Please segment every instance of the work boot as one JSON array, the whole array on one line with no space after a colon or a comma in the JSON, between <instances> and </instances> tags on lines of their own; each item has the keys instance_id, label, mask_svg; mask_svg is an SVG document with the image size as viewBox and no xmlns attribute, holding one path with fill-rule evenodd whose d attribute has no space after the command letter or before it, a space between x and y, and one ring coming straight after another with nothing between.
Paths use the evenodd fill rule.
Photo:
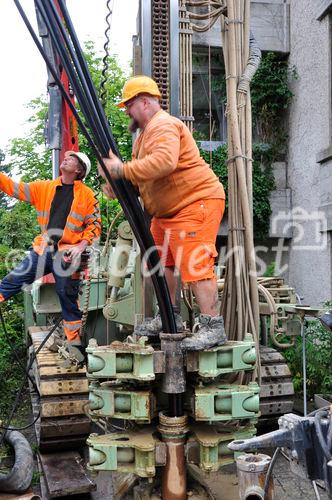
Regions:
<instances>
[{"instance_id":1,"label":"work boot","mask_svg":"<svg viewBox=\"0 0 332 500\"><path fill-rule=\"evenodd\" d=\"M199 319L198 328L192 335L185 338L182 342L182 351L198 351L225 344L227 338L224 329L224 324L222 316L211 317L210 315L200 314Z\"/></svg>"},{"instance_id":2,"label":"work boot","mask_svg":"<svg viewBox=\"0 0 332 500\"><path fill-rule=\"evenodd\" d=\"M64 328L58 327L52 334L48 340L46 344L46 348L47 347L49 351L56 353L58 352L59 348L63 346L66 340L66 338L63 329Z\"/></svg>"},{"instance_id":3,"label":"work boot","mask_svg":"<svg viewBox=\"0 0 332 500\"><path fill-rule=\"evenodd\" d=\"M72 365L78 368L82 368L86 362L86 357L87 359L85 347L79 344L76 344L66 341L63 346L59 347L58 353L66 360L64 366L70 367L68 366Z\"/></svg>"},{"instance_id":4,"label":"work boot","mask_svg":"<svg viewBox=\"0 0 332 500\"><path fill-rule=\"evenodd\" d=\"M153 318L147 318L140 324L136 326L134 333L140 336L147 336L147 337L160 335L158 334L162 332L162 323L160 313L156 313L158 314ZM179 332L183 332L183 323L182 318L180 314L176 312L174 312L177 330Z\"/></svg>"}]
</instances>

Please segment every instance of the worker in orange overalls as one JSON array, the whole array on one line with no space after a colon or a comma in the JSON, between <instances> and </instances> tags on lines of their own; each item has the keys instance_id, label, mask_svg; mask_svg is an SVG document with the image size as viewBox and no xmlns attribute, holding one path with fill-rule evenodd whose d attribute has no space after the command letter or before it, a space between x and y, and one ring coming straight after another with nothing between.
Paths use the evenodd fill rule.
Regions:
<instances>
[{"instance_id":1,"label":"worker in orange overalls","mask_svg":"<svg viewBox=\"0 0 332 500\"><path fill-rule=\"evenodd\" d=\"M84 360L84 351L79 334L81 327L81 318L82 314L78 306L79 280L76 271L80 263L80 257L86 248L101 234L101 222L98 204L95 198L93 191L82 182L91 169L90 159L84 153L68 151L60 167L60 176L54 180L43 180L27 183L14 181L4 174L0 172L0 190L19 200L28 202L35 206L41 233L33 241L32 249L22 262L0 282L0 302L5 301L20 291L24 285L31 284L37 279L50 273L54 274L56 291L60 301L62 311L64 331L67 340L65 346L71 358L75 359L81 364Z\"/></svg>"},{"instance_id":2,"label":"worker in orange overalls","mask_svg":"<svg viewBox=\"0 0 332 500\"><path fill-rule=\"evenodd\" d=\"M176 304L177 276L179 270L183 283L191 285L200 309L199 326L194 335L183 340L183 350L199 350L222 344L226 341L223 324L223 318L219 315L216 278L214 272L214 260L217 255L215 244L216 238L225 207L225 195L223 187L214 173L202 158L190 131L181 121L162 110L159 101L161 94L155 81L145 76L137 76L128 80L124 86L122 99L118 106L125 109L131 119L129 130L134 133L140 128L140 132L134 144L132 160L124 163L110 151L109 158L103 161L113 179L125 178L138 188L146 210L152 216L151 231L156 245L159 251L174 310L178 331L183 327L179 309ZM157 333L161 331L161 320L158 314L155 318L146 321L138 328L141 333ZM109 196L113 196L111 186L106 184L104 190ZM103 172L99 166L100 175L104 176Z\"/></svg>"}]
</instances>

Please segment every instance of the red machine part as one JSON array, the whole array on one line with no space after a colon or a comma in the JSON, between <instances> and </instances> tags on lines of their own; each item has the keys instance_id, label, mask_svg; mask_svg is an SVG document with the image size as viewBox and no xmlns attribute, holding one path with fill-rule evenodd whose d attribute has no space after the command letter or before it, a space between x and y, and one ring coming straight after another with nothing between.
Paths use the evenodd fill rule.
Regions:
<instances>
[{"instance_id":1,"label":"red machine part","mask_svg":"<svg viewBox=\"0 0 332 500\"><path fill-rule=\"evenodd\" d=\"M64 157L64 153L69 150L74 151L79 151L78 142L78 129L77 122L67 102L63 98L62 103L62 147L60 153L60 165ZM67 75L63 68L62 68L60 72L60 78L64 88L70 97L72 104L75 104L75 97L72 89ZM54 3L60 15L61 15L61 11L57 0L54 0Z\"/></svg>"}]
</instances>

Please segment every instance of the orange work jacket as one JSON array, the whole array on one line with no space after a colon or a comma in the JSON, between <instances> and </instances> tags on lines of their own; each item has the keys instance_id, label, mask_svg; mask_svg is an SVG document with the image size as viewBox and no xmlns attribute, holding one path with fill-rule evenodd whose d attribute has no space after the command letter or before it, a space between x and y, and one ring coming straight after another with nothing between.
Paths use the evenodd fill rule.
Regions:
<instances>
[{"instance_id":1,"label":"orange work jacket","mask_svg":"<svg viewBox=\"0 0 332 500\"><path fill-rule=\"evenodd\" d=\"M159 218L170 218L187 206L200 200L211 199L225 199L224 188L217 177L207 163L200 157L200 153L190 131L182 121L164 111L160 110L151 118L134 143L132 160L124 164L124 177L137 186L144 203L145 208L149 214Z\"/></svg>"},{"instance_id":2,"label":"orange work jacket","mask_svg":"<svg viewBox=\"0 0 332 500\"><path fill-rule=\"evenodd\" d=\"M74 196L72 205L63 232L62 236L58 243L59 250L64 250L85 240L92 244L93 240L99 237L101 232L101 220L100 216L99 205L92 190L88 187L80 180L75 180L73 190ZM41 256L48 244L47 228L49 220L51 206L56 190L57 186L62 184L61 177L59 177L54 180L41 180L28 183L22 182L16 182L4 174L0 172L0 190L6 193L6 194L19 200L28 202L35 206L37 213L37 218L42 232L33 240L33 249Z\"/></svg>"}]
</instances>

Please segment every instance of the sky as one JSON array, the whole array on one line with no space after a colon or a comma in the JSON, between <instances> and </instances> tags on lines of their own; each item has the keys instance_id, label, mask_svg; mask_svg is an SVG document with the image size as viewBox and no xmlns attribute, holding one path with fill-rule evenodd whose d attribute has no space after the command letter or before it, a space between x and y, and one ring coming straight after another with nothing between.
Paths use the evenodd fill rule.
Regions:
<instances>
[{"instance_id":1,"label":"sky","mask_svg":"<svg viewBox=\"0 0 332 500\"><path fill-rule=\"evenodd\" d=\"M4 149L9 139L22 136L26 129L24 124L31 112L24 107L28 102L46 92L47 75L46 66L27 29L15 5L13 0L0 0L0 61L1 67L0 94L0 110L1 114L0 129L0 149ZM110 53L118 55L120 63L124 70L128 70L132 55L132 37L136 32L136 18L138 7L138 0L111 0L112 13L110 43ZM106 0L67 0L67 6L78 37L81 44L88 40L95 42L96 49L102 51L105 40L106 23L105 18L107 14ZM32 25L37 29L35 12L33 0L19 0Z\"/></svg>"}]
</instances>

